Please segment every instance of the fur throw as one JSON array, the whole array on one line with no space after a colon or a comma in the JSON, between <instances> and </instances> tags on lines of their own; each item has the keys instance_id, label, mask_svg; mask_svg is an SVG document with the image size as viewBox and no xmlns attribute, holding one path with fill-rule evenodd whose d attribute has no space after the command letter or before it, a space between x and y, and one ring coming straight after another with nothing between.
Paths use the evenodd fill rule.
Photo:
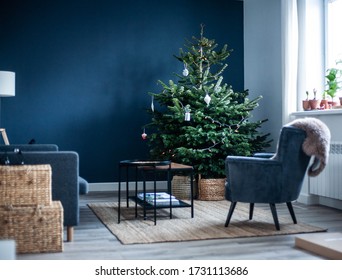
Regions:
<instances>
[{"instance_id":1,"label":"fur throw","mask_svg":"<svg viewBox=\"0 0 342 280\"><path fill-rule=\"evenodd\" d=\"M329 153L330 147L330 140L331 136L329 128L321 121L315 118L307 118L297 119L289 123L288 125L296 127L302 129L306 132L306 138L303 143L302 147L305 154L309 156L314 156L314 160L308 170L308 176L316 176L320 174L323 170L328 162Z\"/></svg>"}]
</instances>

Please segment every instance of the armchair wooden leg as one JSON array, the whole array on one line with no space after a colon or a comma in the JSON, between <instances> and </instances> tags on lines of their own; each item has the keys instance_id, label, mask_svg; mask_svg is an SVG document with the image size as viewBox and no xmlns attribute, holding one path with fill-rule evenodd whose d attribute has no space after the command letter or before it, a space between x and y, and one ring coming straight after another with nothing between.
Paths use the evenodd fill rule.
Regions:
<instances>
[{"instance_id":1,"label":"armchair wooden leg","mask_svg":"<svg viewBox=\"0 0 342 280\"><path fill-rule=\"evenodd\" d=\"M237 202L231 202L230 208L229 210L225 224L225 227L228 227L229 223L233 213L236 206Z\"/></svg>"},{"instance_id":2,"label":"armchair wooden leg","mask_svg":"<svg viewBox=\"0 0 342 280\"><path fill-rule=\"evenodd\" d=\"M291 202L288 202L286 203L290 213L293 221L295 225L296 224L297 224L296 216L295 215L292 204Z\"/></svg>"},{"instance_id":3,"label":"armchair wooden leg","mask_svg":"<svg viewBox=\"0 0 342 280\"><path fill-rule=\"evenodd\" d=\"M69 242L73 241L73 236L74 228L72 226L68 226L67 229L67 241Z\"/></svg>"},{"instance_id":4,"label":"armchair wooden leg","mask_svg":"<svg viewBox=\"0 0 342 280\"><path fill-rule=\"evenodd\" d=\"M249 219L250 220L252 220L253 216L254 208L254 203L250 203Z\"/></svg>"},{"instance_id":5,"label":"armchair wooden leg","mask_svg":"<svg viewBox=\"0 0 342 280\"><path fill-rule=\"evenodd\" d=\"M276 207L274 203L270 203L269 205L270 205L271 210L275 225L276 229L279 230L280 230L280 228L277 214Z\"/></svg>"}]
</instances>

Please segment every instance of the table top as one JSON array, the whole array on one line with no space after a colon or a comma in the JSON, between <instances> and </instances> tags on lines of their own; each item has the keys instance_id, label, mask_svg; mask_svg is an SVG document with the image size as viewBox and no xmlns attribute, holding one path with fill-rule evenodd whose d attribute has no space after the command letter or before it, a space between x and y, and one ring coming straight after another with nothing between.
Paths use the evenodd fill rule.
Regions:
<instances>
[{"instance_id":1,"label":"table top","mask_svg":"<svg viewBox=\"0 0 342 280\"><path fill-rule=\"evenodd\" d=\"M192 171L193 167L189 165L186 165L178 163L171 162L171 164L170 169L173 170L186 170L191 169ZM162 169L168 169L168 166L159 166L155 168L159 170Z\"/></svg>"},{"instance_id":2,"label":"table top","mask_svg":"<svg viewBox=\"0 0 342 280\"><path fill-rule=\"evenodd\" d=\"M137 166L141 168L148 169L152 168L158 170L165 170L165 171L169 169L172 170L193 170L193 167L189 165L186 165L169 161L165 160L165 161L160 160L153 161L155 160L122 160L124 161L120 161L120 165L123 166Z\"/></svg>"},{"instance_id":3,"label":"table top","mask_svg":"<svg viewBox=\"0 0 342 280\"><path fill-rule=\"evenodd\" d=\"M156 171L169 171L173 172L182 171L193 171L193 167L192 166L176 163L171 162L171 164L169 165L150 166L140 166L139 168L146 171L151 171L155 170Z\"/></svg>"},{"instance_id":4,"label":"table top","mask_svg":"<svg viewBox=\"0 0 342 280\"><path fill-rule=\"evenodd\" d=\"M124 160L120 161L120 165L137 166L169 166L171 163L171 161L165 160L146 160L135 159L131 160Z\"/></svg>"}]
</instances>

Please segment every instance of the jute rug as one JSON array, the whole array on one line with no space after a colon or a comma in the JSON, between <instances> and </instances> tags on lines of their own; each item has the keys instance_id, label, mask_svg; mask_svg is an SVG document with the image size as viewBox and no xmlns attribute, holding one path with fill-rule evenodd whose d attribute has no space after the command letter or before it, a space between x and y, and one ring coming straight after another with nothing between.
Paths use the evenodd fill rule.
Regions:
<instances>
[{"instance_id":1,"label":"jute rug","mask_svg":"<svg viewBox=\"0 0 342 280\"><path fill-rule=\"evenodd\" d=\"M227 238L253 237L318 232L326 231L325 229L300 223L293 224L291 217L284 217L279 215L280 231L276 231L271 212L255 207L254 211L253 220L249 220L249 208L248 204L238 203L235 210L231 221L228 228L224 227L225 222L229 207L229 201L200 201L196 200L194 205L194 218L191 218L190 208L173 208L173 218L169 219L169 211L164 209L158 209L157 225L154 225L153 217L153 212L147 214L152 218L145 220L141 217L142 213L142 209L138 207L138 217L135 219L135 210L132 201L128 209L125 204L121 208L121 221L118 225L117 208L117 203L99 203L87 204L99 219L122 244L135 244L197 240Z\"/></svg>"}]
</instances>

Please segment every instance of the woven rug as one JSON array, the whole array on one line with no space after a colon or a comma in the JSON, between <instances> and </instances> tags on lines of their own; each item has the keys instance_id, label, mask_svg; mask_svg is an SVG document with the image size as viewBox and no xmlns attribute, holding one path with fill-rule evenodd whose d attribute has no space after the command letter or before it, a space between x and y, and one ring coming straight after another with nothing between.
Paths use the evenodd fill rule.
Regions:
<instances>
[{"instance_id":1,"label":"woven rug","mask_svg":"<svg viewBox=\"0 0 342 280\"><path fill-rule=\"evenodd\" d=\"M117 203L97 203L87 204L99 219L122 244L135 244L197 240L227 238L253 237L318 232L326 231L325 229L301 223L293 224L292 219L278 214L280 225L280 231L276 231L271 212L255 207L254 211L253 220L249 220L249 204L238 203L228 228L224 226L230 203L227 201L200 201L196 200L194 205L194 218L191 218L190 208L173 208L173 218L170 219L168 210L159 208L157 218L157 224L155 225L152 217L154 212L148 213L150 219L144 220L141 216L143 211L139 206L138 211L138 217L135 218L135 208L131 201L131 207L127 208L125 204L121 208L121 221L118 225L117 207Z\"/></svg>"}]
</instances>

